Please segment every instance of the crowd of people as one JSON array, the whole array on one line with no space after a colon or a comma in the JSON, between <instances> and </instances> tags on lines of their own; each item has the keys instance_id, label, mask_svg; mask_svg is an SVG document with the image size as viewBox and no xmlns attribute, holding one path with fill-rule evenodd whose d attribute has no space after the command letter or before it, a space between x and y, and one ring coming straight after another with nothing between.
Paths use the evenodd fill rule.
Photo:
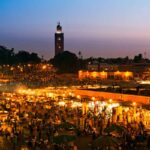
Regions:
<instances>
[{"instance_id":1,"label":"crowd of people","mask_svg":"<svg viewBox=\"0 0 150 150\"><path fill-rule=\"evenodd\" d=\"M112 120L106 116L105 110L98 114L94 114L94 112L90 111L85 114L82 113L82 109L78 108L74 108L67 106L60 106L58 102L53 99L49 99L41 101L32 101L34 100L27 101L28 97L24 95L20 96L23 100L20 104L20 101L11 101L11 99L2 99L0 104L1 108L6 114L4 119L1 119L0 132L0 137L3 139L0 146L4 149L12 149L17 150L22 148L31 149L57 150L61 149L68 150L77 150L79 145L75 141L82 136L83 137L89 136L91 139L91 147L88 148L94 149L98 149L101 145L92 146L94 141L100 136L106 135L121 139L121 143L118 142L118 148L127 149L136 148L140 145L144 145L147 141L147 147L150 148L150 137L146 134L144 126L142 122L133 124L129 123L126 125L116 123L112 123ZM117 132L109 132L106 130L115 124L116 128L112 129ZM66 135L68 137L62 138L60 141L55 138L62 135ZM117 126L121 126L122 129L118 131ZM19 99L19 96L15 98ZM34 97L37 99L39 97Z\"/></svg>"}]
</instances>

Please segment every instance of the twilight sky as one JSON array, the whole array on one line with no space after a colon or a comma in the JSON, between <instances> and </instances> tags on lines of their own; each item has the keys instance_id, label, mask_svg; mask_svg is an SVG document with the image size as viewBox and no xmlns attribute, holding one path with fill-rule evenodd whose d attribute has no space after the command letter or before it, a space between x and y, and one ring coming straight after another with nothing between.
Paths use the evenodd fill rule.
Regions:
<instances>
[{"instance_id":1,"label":"twilight sky","mask_svg":"<svg viewBox=\"0 0 150 150\"><path fill-rule=\"evenodd\" d=\"M136 54L146 52L146 57L150 57L150 0L0 0L0 44L8 47L9 48L13 47L17 50L27 50L31 52L37 52L40 56L44 55L44 58L48 59L54 56L54 34L56 26L58 21L60 21L64 31L65 35L65 49L73 52L77 54L80 50L84 58L92 56L95 57L112 57L127 56L132 57Z\"/></svg>"}]
</instances>

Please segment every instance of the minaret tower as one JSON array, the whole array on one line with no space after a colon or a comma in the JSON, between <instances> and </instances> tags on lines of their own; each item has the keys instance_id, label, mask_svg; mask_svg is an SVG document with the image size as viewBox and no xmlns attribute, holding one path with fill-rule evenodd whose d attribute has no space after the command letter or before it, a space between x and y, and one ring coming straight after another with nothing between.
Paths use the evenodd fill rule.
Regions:
<instances>
[{"instance_id":1,"label":"minaret tower","mask_svg":"<svg viewBox=\"0 0 150 150\"><path fill-rule=\"evenodd\" d=\"M55 55L56 55L63 52L64 50L64 33L62 32L62 28L60 24L60 21L57 25L56 29L55 38Z\"/></svg>"}]
</instances>

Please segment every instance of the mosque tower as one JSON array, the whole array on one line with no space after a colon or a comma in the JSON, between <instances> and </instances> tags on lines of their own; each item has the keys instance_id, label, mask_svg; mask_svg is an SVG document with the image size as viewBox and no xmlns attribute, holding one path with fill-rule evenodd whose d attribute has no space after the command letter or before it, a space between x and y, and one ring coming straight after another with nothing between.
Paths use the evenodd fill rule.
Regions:
<instances>
[{"instance_id":1,"label":"mosque tower","mask_svg":"<svg viewBox=\"0 0 150 150\"><path fill-rule=\"evenodd\" d=\"M62 53L64 50L64 33L62 32L62 28L60 24L60 21L57 25L55 35L55 56L60 53Z\"/></svg>"}]
</instances>

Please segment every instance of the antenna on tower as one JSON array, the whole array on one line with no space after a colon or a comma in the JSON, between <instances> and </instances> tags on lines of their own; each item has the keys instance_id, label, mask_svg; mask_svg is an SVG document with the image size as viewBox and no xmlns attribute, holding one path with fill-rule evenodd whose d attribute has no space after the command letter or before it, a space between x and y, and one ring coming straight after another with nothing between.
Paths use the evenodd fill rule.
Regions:
<instances>
[{"instance_id":1,"label":"antenna on tower","mask_svg":"<svg viewBox=\"0 0 150 150\"><path fill-rule=\"evenodd\" d=\"M146 50L144 53L144 59L148 58L147 57L146 54L147 56Z\"/></svg>"}]
</instances>

